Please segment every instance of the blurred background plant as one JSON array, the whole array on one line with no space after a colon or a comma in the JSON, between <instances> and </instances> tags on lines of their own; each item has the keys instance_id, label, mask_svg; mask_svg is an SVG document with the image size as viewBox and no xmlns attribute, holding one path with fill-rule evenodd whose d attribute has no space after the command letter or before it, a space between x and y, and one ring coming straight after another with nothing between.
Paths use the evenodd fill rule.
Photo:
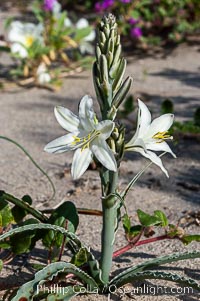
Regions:
<instances>
[{"instance_id":1,"label":"blurred background plant","mask_svg":"<svg viewBox=\"0 0 200 301\"><path fill-rule=\"evenodd\" d=\"M95 38L95 31L85 18L81 18L75 23L67 16L67 12L62 10L61 4L56 0L35 0L31 5L31 9L34 16L33 23L27 22L16 21L13 17L6 20L5 27L7 30L7 39L4 46L1 50L8 51L17 64L10 72L13 77L19 79L28 78L20 82L23 84L28 84L32 83L40 85L46 85L55 84L55 86L60 85L59 79L63 77L67 71L86 65L85 54L93 54L93 47L91 43ZM64 63L64 69L61 68ZM78 62L77 65L73 63Z\"/></svg>"},{"instance_id":2,"label":"blurred background plant","mask_svg":"<svg viewBox=\"0 0 200 301\"><path fill-rule=\"evenodd\" d=\"M53 83L59 85L58 78L62 78L69 71L73 69L80 70L92 62L85 57L86 54L93 54L93 42L95 39L95 31L88 21L89 19L91 24L96 24L105 13L112 12L117 16L120 33L123 40L124 48L128 47L132 51L136 46L145 49L153 45L165 46L168 43L176 44L186 40L189 35L194 35L195 40L200 30L200 0L110 0L84 1L80 0L76 1L68 0L22 0L16 1L10 0L5 3L0 4L1 9L7 9L11 4L18 7L23 14L24 19L29 18L34 15L33 22L35 24L14 22L9 19L6 25L8 32L8 38L12 56L20 63L14 71L12 69L12 74L19 77L30 77L24 84L32 82L42 85L52 84Z\"/></svg>"},{"instance_id":3,"label":"blurred background plant","mask_svg":"<svg viewBox=\"0 0 200 301\"><path fill-rule=\"evenodd\" d=\"M83 13L83 6L88 12L92 11L95 12L97 17L99 18L107 12L112 12L117 16L118 22L122 35L127 38L134 44L139 44L147 47L149 45L162 45L168 42L173 42L178 43L184 40L188 35L199 31L200 27L200 1L196 0L119 0L101 0L93 1L89 0L85 1L81 1L62 0L63 6L68 9L76 9Z\"/></svg>"}]
</instances>

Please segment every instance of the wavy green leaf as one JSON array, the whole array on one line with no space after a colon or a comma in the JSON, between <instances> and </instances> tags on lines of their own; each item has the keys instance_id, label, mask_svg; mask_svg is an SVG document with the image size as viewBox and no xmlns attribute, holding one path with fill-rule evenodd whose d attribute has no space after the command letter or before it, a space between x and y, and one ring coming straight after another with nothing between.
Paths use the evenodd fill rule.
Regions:
<instances>
[{"instance_id":1,"label":"wavy green leaf","mask_svg":"<svg viewBox=\"0 0 200 301\"><path fill-rule=\"evenodd\" d=\"M2 241L7 238L13 235L18 233L22 233L25 231L44 230L53 230L61 233L71 240L70 242L72 242L74 246L75 245L77 251L77 253L80 248L84 247L86 248L75 234L70 232L62 227L56 226L57 225L45 224L34 224L30 225L27 225L13 229L5 233L0 236L0 241ZM87 249L88 263L88 264L90 268L90 272L92 276L98 284L102 284L103 283L101 279L101 271L99 267L99 263L89 249Z\"/></svg>"},{"instance_id":2,"label":"wavy green leaf","mask_svg":"<svg viewBox=\"0 0 200 301\"><path fill-rule=\"evenodd\" d=\"M42 290L44 290L45 286L45 282L47 279L47 281L51 280L60 273L64 274L68 274L71 273L75 275L85 284L89 285L91 289L92 290L98 287L94 279L71 263L62 262L58 262L50 264L40 271L35 274L34 279L28 282L21 286L16 295L11 301L30 300ZM71 293L72 293L70 289L70 298L72 297ZM70 299L65 299L68 300Z\"/></svg>"},{"instance_id":3,"label":"wavy green leaf","mask_svg":"<svg viewBox=\"0 0 200 301\"><path fill-rule=\"evenodd\" d=\"M46 301L67 301L73 298L73 297L78 295L79 294L78 292L74 291L74 287L72 286L67 286L65 287L60 289L61 292L50 294L47 296ZM77 286L77 291L79 290L79 291L84 287L78 286Z\"/></svg>"},{"instance_id":4,"label":"wavy green leaf","mask_svg":"<svg viewBox=\"0 0 200 301\"><path fill-rule=\"evenodd\" d=\"M11 230L1 235L0 236L0 241L4 240L4 239L9 237L13 235L18 233L22 233L25 231L30 231L46 229L47 230L53 230L61 233L67 237L68 237L71 239L80 247L82 246L82 244L76 235L61 227L55 225L47 224L31 224L23 226Z\"/></svg>"},{"instance_id":5,"label":"wavy green leaf","mask_svg":"<svg viewBox=\"0 0 200 301\"><path fill-rule=\"evenodd\" d=\"M148 269L157 267L160 265L174 262L176 261L189 259L200 258L200 252L196 251L192 251L194 252L178 253L177 253L160 257L156 258L152 260L145 261L145 262L135 266L133 266L125 270L121 273L112 279L109 285L115 284L121 281L120 279L124 279L125 278L130 276L128 275L132 275L137 273L142 272Z\"/></svg>"},{"instance_id":6,"label":"wavy green leaf","mask_svg":"<svg viewBox=\"0 0 200 301\"><path fill-rule=\"evenodd\" d=\"M182 285L188 286L200 291L200 285L196 281L191 278L187 278L179 275L177 274L164 272L156 271L145 271L136 273L135 272L124 275L118 279L118 281L111 282L113 283L111 284L117 286L115 287L120 287L125 284L128 283L135 281L142 280L151 279L155 279L166 280L178 283Z\"/></svg>"}]
</instances>

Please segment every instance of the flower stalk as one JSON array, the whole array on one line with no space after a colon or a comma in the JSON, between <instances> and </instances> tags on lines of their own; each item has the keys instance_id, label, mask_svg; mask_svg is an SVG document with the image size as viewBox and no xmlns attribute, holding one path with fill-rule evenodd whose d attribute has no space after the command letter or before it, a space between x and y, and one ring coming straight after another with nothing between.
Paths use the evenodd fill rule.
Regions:
<instances>
[{"instance_id":1,"label":"flower stalk","mask_svg":"<svg viewBox=\"0 0 200 301\"><path fill-rule=\"evenodd\" d=\"M114 245L115 233L117 226L117 212L118 204L117 204L115 196L111 194L111 195L104 199L102 201L103 221L101 251L101 260L100 264L102 272L102 280L105 284L109 282L109 278L110 272L112 265L112 261L113 251ZM111 177L113 178L112 187L113 189L117 183L118 173L112 173Z\"/></svg>"},{"instance_id":2,"label":"flower stalk","mask_svg":"<svg viewBox=\"0 0 200 301\"><path fill-rule=\"evenodd\" d=\"M117 24L115 18L111 13L103 18L98 29L98 38L96 48L96 60L93 67L93 79L98 101L99 103L103 120L114 120L119 106L122 102L130 89L132 78L128 76L125 81L123 79L126 66L126 60L121 55L121 50L120 37L117 31ZM102 271L102 281L108 284L110 271L112 266L113 246L114 248L115 233L117 229L119 201L116 197L115 192L116 194L118 183L118 170L114 171L108 170L103 167L100 172L102 191L102 200L103 222L100 266ZM120 126L115 125L111 135L107 141L115 156L117 164L119 168L119 162L123 154L124 142L124 128Z\"/></svg>"}]
</instances>

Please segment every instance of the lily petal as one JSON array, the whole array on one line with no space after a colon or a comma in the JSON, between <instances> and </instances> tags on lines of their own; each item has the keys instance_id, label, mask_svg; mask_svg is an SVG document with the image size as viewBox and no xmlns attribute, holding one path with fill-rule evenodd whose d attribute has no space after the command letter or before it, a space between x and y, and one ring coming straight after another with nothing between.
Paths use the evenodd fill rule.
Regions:
<instances>
[{"instance_id":1,"label":"lily petal","mask_svg":"<svg viewBox=\"0 0 200 301\"><path fill-rule=\"evenodd\" d=\"M128 151L134 151L134 148L137 147L143 148L145 151L146 153L147 148L145 143L144 143L143 139L139 138L135 138L137 139L134 141L134 144L131 144L129 141L125 146L125 150Z\"/></svg>"},{"instance_id":2,"label":"lily petal","mask_svg":"<svg viewBox=\"0 0 200 301\"><path fill-rule=\"evenodd\" d=\"M165 169L162 163L162 161L159 156L158 156L154 153L150 151L145 152L142 148L137 148L133 149L137 152L138 152L144 156L145 157L149 159L155 164L160 167L163 172L164 172L167 177L169 177L167 170Z\"/></svg>"},{"instance_id":3,"label":"lily petal","mask_svg":"<svg viewBox=\"0 0 200 301\"><path fill-rule=\"evenodd\" d=\"M87 95L86 95L81 99L79 107L79 114L80 122L84 129L88 131L89 132L94 129L94 122L95 114L93 110L93 101L91 97Z\"/></svg>"},{"instance_id":4,"label":"lily petal","mask_svg":"<svg viewBox=\"0 0 200 301\"><path fill-rule=\"evenodd\" d=\"M75 145L73 145L74 140L74 136L77 136L78 134L78 132L73 132L75 133L70 133L66 135L62 136L58 138L57 138L49 143L45 146L44 151L48 152L49 153L61 153L67 151L76 149L78 147Z\"/></svg>"},{"instance_id":5,"label":"lily petal","mask_svg":"<svg viewBox=\"0 0 200 301\"><path fill-rule=\"evenodd\" d=\"M170 153L175 159L176 157L176 156L170 148L168 144L164 141L160 143L156 143L154 142L146 144L146 148L150 150L157 151L162 151Z\"/></svg>"},{"instance_id":6,"label":"lily petal","mask_svg":"<svg viewBox=\"0 0 200 301\"><path fill-rule=\"evenodd\" d=\"M151 114L149 110L145 104L139 99L138 100L139 109L138 114L138 126L137 128L138 132L138 136L139 138L141 134L142 136L145 131L146 133L146 131L149 126L151 122Z\"/></svg>"},{"instance_id":7,"label":"lily petal","mask_svg":"<svg viewBox=\"0 0 200 301\"><path fill-rule=\"evenodd\" d=\"M148 131L148 137L152 137L153 136L159 132L164 132L168 130L171 126L173 123L174 119L174 115L172 114L165 114L159 117L154 119L151 124Z\"/></svg>"},{"instance_id":8,"label":"lily petal","mask_svg":"<svg viewBox=\"0 0 200 301\"><path fill-rule=\"evenodd\" d=\"M58 122L61 126L62 127L66 130L70 132L78 131L77 130L78 128L80 123L78 117L73 113L69 110L68 109L61 106L57 106L56 108L55 106L54 113L56 118Z\"/></svg>"},{"instance_id":9,"label":"lily petal","mask_svg":"<svg viewBox=\"0 0 200 301\"><path fill-rule=\"evenodd\" d=\"M81 150L80 148L75 151L73 159L72 164L71 172L73 179L77 179L82 176L85 171L86 171L89 165L92 160L92 153L90 149L88 148Z\"/></svg>"},{"instance_id":10,"label":"lily petal","mask_svg":"<svg viewBox=\"0 0 200 301\"><path fill-rule=\"evenodd\" d=\"M146 132L147 132L151 122L151 114L146 105L139 99L138 100L138 104L139 106L138 113L137 128L135 134L129 142L129 144L133 144L136 138L138 138L143 137Z\"/></svg>"},{"instance_id":11,"label":"lily petal","mask_svg":"<svg viewBox=\"0 0 200 301\"><path fill-rule=\"evenodd\" d=\"M109 147L105 140L99 137L98 138L94 140L91 146L91 149L94 154L100 163L105 167L110 170L115 171L117 170L117 164L114 155L112 151Z\"/></svg>"},{"instance_id":12,"label":"lily petal","mask_svg":"<svg viewBox=\"0 0 200 301\"><path fill-rule=\"evenodd\" d=\"M114 128L115 123L109 120L105 120L100 122L96 125L96 130L100 131L101 132L101 136L104 140L108 139L108 136L109 138Z\"/></svg>"}]
</instances>

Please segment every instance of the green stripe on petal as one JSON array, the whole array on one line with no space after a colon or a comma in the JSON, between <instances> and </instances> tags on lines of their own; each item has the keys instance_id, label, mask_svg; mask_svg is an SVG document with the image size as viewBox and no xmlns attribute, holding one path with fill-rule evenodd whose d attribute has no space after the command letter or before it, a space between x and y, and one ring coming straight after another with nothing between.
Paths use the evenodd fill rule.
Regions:
<instances>
[{"instance_id":1,"label":"green stripe on petal","mask_svg":"<svg viewBox=\"0 0 200 301\"><path fill-rule=\"evenodd\" d=\"M55 140L52 141L45 146L44 150L49 153L63 153L63 152L76 149L76 145L74 145L74 135L75 137L77 133L78 134L78 132L76 133L70 133L68 134L55 139Z\"/></svg>"},{"instance_id":2,"label":"green stripe on petal","mask_svg":"<svg viewBox=\"0 0 200 301\"><path fill-rule=\"evenodd\" d=\"M92 160L92 153L90 149L88 148L83 149L83 150L79 148L75 152L73 158L71 172L73 179L77 179L83 175L83 174L87 169Z\"/></svg>"},{"instance_id":3,"label":"green stripe on petal","mask_svg":"<svg viewBox=\"0 0 200 301\"><path fill-rule=\"evenodd\" d=\"M95 114L93 110L93 102L92 98L87 95L86 95L81 99L79 107L79 116L81 124L84 129L89 132L93 130L94 129L95 121Z\"/></svg>"}]
</instances>

